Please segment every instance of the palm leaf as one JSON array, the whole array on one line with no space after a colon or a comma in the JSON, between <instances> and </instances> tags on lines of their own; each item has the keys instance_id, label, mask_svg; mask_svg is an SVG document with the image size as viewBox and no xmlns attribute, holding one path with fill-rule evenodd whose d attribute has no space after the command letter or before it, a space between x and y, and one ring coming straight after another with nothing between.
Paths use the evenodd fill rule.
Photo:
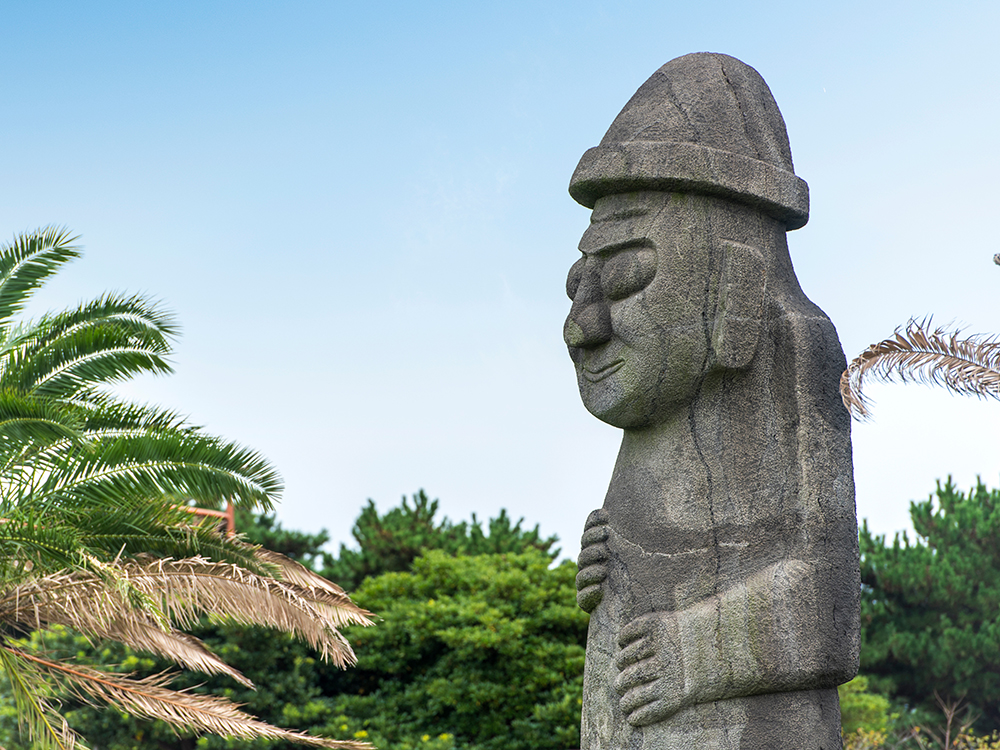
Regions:
<instances>
[{"instance_id":1,"label":"palm leaf","mask_svg":"<svg viewBox=\"0 0 1000 750\"><path fill-rule=\"evenodd\" d=\"M289 631L341 667L355 663L354 653L339 629L350 624L371 625L371 614L353 604L343 591L294 562L219 533L209 525L195 525L185 508L190 500L210 507L229 501L241 507L271 509L282 488L280 477L263 457L236 444L206 435L176 413L123 401L112 394L107 385L147 372L170 372L168 358L177 326L159 304L144 297L110 294L70 310L19 323L13 320L32 292L64 263L80 254L64 230L48 228L0 246L0 664L11 680L19 713L36 747L69 749L79 742L59 715L53 696L57 685L87 699L104 700L137 715L164 719L174 725L244 738L264 737L320 746L361 750L367 744L318 739L272 727L243 713L226 700L167 689L164 676L138 680L52 660L13 648L5 635L64 625L95 639L108 639L173 660L181 666L249 683L197 639L179 630L206 616Z\"/></svg>"},{"instance_id":2,"label":"palm leaf","mask_svg":"<svg viewBox=\"0 0 1000 750\"><path fill-rule=\"evenodd\" d=\"M282 489L281 479L267 461L257 453L218 439L187 431L158 430L146 432L95 437L83 450L66 442L51 451L61 450L61 456L47 459L60 462L61 470L48 475L35 493L51 499L52 504L70 504L85 510L102 507L119 509L124 499L136 505L166 496L186 497L205 504L229 500L240 507L256 507L269 510Z\"/></svg>"},{"instance_id":3,"label":"palm leaf","mask_svg":"<svg viewBox=\"0 0 1000 750\"><path fill-rule=\"evenodd\" d=\"M1000 397L1000 337L976 335L960 339L961 331L949 332L942 328L929 329L931 320L917 321L911 319L905 328L896 330L893 337L872 345L852 361L841 377L840 388L844 404L855 418L864 419L870 415L869 402L861 390L866 377L884 381L917 382L940 385L957 394Z\"/></svg>"},{"instance_id":4,"label":"palm leaf","mask_svg":"<svg viewBox=\"0 0 1000 750\"><path fill-rule=\"evenodd\" d=\"M357 662L353 650L338 629L351 624L372 625L371 614L353 603L346 594L319 587L306 588L293 583L251 573L228 564L197 558L184 560L154 560L141 572L131 572L131 580L139 587L147 586L151 596L163 596L163 605L171 619L183 627L195 624L202 614L209 614L246 625L256 625L283 630L304 641L320 653L321 657L343 668ZM159 588L162 580L170 580L169 592Z\"/></svg>"},{"instance_id":5,"label":"palm leaf","mask_svg":"<svg viewBox=\"0 0 1000 750\"><path fill-rule=\"evenodd\" d=\"M82 409L71 405L33 397L7 390L0 390L0 449L5 454L25 444L44 444L64 439L74 442L81 440L85 414Z\"/></svg>"},{"instance_id":6,"label":"palm leaf","mask_svg":"<svg viewBox=\"0 0 1000 750\"><path fill-rule=\"evenodd\" d=\"M179 333L179 327L173 314L163 309L157 301L142 295L127 295L116 293L108 293L94 300L81 304L76 308L46 315L26 329L38 346L45 346L82 329L98 327L113 327L129 335L131 339L154 351L165 353L170 350L170 339L176 338Z\"/></svg>"},{"instance_id":7,"label":"palm leaf","mask_svg":"<svg viewBox=\"0 0 1000 750\"><path fill-rule=\"evenodd\" d=\"M371 744L351 741L341 741L307 735L279 728L255 719L224 698L194 693L188 690L172 690L166 687L170 676L162 674L140 679L136 679L79 665L70 665L50 660L8 647L0 648L36 665L85 700L107 702L131 714L153 719L159 719L177 727L212 733L247 741L259 738L290 741L315 747L334 748L340 750L371 750Z\"/></svg>"},{"instance_id":8,"label":"palm leaf","mask_svg":"<svg viewBox=\"0 0 1000 750\"><path fill-rule=\"evenodd\" d=\"M177 412L163 409L153 405L119 402L106 394L94 391L86 391L76 394L72 403L88 406L84 413L84 429L96 435L151 432L173 432L191 434L198 432L198 428L187 423L186 418Z\"/></svg>"},{"instance_id":9,"label":"palm leaf","mask_svg":"<svg viewBox=\"0 0 1000 750\"><path fill-rule=\"evenodd\" d=\"M15 388L24 392L35 392L64 399L87 387L127 379L141 372L166 373L172 370L164 358L170 351L170 338L176 336L177 328L172 315L159 308L153 301L141 296L105 295L97 300L81 305L76 309L48 315L36 322L27 322L10 331L0 346L0 388Z\"/></svg>"},{"instance_id":10,"label":"palm leaf","mask_svg":"<svg viewBox=\"0 0 1000 750\"><path fill-rule=\"evenodd\" d=\"M125 331L109 326L82 328L42 348L37 348L28 343L7 353L0 386L55 398L72 398L75 393L88 386L124 381L144 372L159 374L172 372L162 353L138 343Z\"/></svg>"},{"instance_id":11,"label":"palm leaf","mask_svg":"<svg viewBox=\"0 0 1000 750\"><path fill-rule=\"evenodd\" d=\"M242 674L211 653L199 639L175 629L149 613L146 609L133 607L127 593L105 585L105 580L93 574L85 575L75 572L36 578L7 590L0 602L0 622L25 630L41 630L56 625L66 626L96 640L113 640L127 645L134 650L145 651L169 659L182 666L209 674L226 674L249 688L254 686Z\"/></svg>"},{"instance_id":12,"label":"palm leaf","mask_svg":"<svg viewBox=\"0 0 1000 750\"><path fill-rule=\"evenodd\" d=\"M143 296L111 293L89 302L80 304L77 308L46 314L36 321L24 321L11 328L0 349L0 356L20 348L31 350L40 350L83 330L99 328L115 329L146 349L161 353L170 352L170 339L177 337L179 329L172 314L159 307L157 302Z\"/></svg>"},{"instance_id":13,"label":"palm leaf","mask_svg":"<svg viewBox=\"0 0 1000 750\"><path fill-rule=\"evenodd\" d=\"M75 240L65 228L47 227L32 233L15 237L12 243L0 243L0 337L6 338L10 318L22 310L30 294L37 289L64 264L80 255L79 248L71 245Z\"/></svg>"},{"instance_id":14,"label":"palm leaf","mask_svg":"<svg viewBox=\"0 0 1000 750\"><path fill-rule=\"evenodd\" d=\"M7 570L13 571L11 580L17 583L21 561L31 561L33 574L37 577L56 573L79 565L87 558L110 564L116 557L143 554L181 559L201 556L231 564L259 575L273 575L278 571L270 562L261 558L257 549L208 525L188 525L192 517L181 506L147 503L131 509L123 502L123 513L102 508L90 513L87 527L81 527L74 509L66 509L0 501L0 517L6 519L0 526L0 584L7 581Z\"/></svg>"},{"instance_id":15,"label":"palm leaf","mask_svg":"<svg viewBox=\"0 0 1000 750\"><path fill-rule=\"evenodd\" d=\"M145 553L159 557L170 557L181 559L192 557L206 557L213 560L234 565L260 575L267 575L271 572L262 562L253 548L232 537L223 534L210 525L149 527L138 530L133 525L129 533L121 533L115 525L115 519L111 517L102 534L90 532L81 536L83 544L109 552L125 550L130 556ZM191 515L185 513L189 520Z\"/></svg>"},{"instance_id":16,"label":"palm leaf","mask_svg":"<svg viewBox=\"0 0 1000 750\"><path fill-rule=\"evenodd\" d=\"M343 592L332 586L304 586L257 574L233 565L197 558L174 560L160 558L129 560L32 579L7 590L0 599L0 621L32 630L59 623L99 639L112 639L132 647L176 658L182 655L203 663L210 671L231 673L225 665L213 664L207 655L194 653L192 641L180 644L152 636L151 627L171 633L170 621L183 627L193 625L205 614L247 625L260 625L279 629L299 637L341 668L356 662L353 651L337 629L350 624L372 625L370 614L353 603ZM162 651L176 647L177 655Z\"/></svg>"},{"instance_id":17,"label":"palm leaf","mask_svg":"<svg viewBox=\"0 0 1000 750\"><path fill-rule=\"evenodd\" d=\"M8 679L15 700L21 732L26 730L34 748L38 750L70 750L83 745L53 704L44 697L51 693L51 683L35 664L22 658L19 650L0 647L0 663Z\"/></svg>"},{"instance_id":18,"label":"palm leaf","mask_svg":"<svg viewBox=\"0 0 1000 750\"><path fill-rule=\"evenodd\" d=\"M347 596L342 588L297 562L282 554L258 547L256 551L257 558L277 569L278 577L305 589L317 589L333 596Z\"/></svg>"},{"instance_id":19,"label":"palm leaf","mask_svg":"<svg viewBox=\"0 0 1000 750\"><path fill-rule=\"evenodd\" d=\"M49 516L38 509L18 502L16 497L3 496L0 500L0 518L4 519L0 525L0 583L4 585L3 592L31 577L41 576L61 570L89 566L88 559L97 559L86 547L82 539L82 531L78 524L68 523L62 518Z\"/></svg>"}]
</instances>

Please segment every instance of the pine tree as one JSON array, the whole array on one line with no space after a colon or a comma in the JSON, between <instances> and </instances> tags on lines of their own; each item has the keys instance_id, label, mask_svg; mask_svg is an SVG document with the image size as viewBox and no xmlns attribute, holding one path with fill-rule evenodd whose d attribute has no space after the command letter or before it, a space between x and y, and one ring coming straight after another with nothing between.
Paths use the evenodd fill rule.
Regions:
<instances>
[{"instance_id":1,"label":"pine tree","mask_svg":"<svg viewBox=\"0 0 1000 750\"><path fill-rule=\"evenodd\" d=\"M431 501L422 489L412 497L412 505L404 496L400 505L380 515L370 499L353 526L352 533L360 549L354 550L341 543L338 557L326 556L322 575L337 582L349 591L356 589L364 579L388 572L408 571L414 560L426 550L440 550L452 555L473 555L524 551L535 548L555 560L560 550L551 548L559 539L555 536L542 538L537 524L532 530L522 529L523 518L513 525L504 508L496 518L489 519L486 532L474 513L471 522L452 523L446 516L439 521L435 520L439 505L438 499Z\"/></svg>"},{"instance_id":2,"label":"pine tree","mask_svg":"<svg viewBox=\"0 0 1000 750\"><path fill-rule=\"evenodd\" d=\"M1000 490L988 490L981 482L967 494L957 490L950 479L925 501L911 503L910 515L918 538L912 543L905 533L888 546L884 536L874 537L864 523L860 537L862 577L862 630L861 669L876 690L936 712L935 690L948 703L964 699L983 715L981 727L1000 729Z\"/></svg>"}]
</instances>

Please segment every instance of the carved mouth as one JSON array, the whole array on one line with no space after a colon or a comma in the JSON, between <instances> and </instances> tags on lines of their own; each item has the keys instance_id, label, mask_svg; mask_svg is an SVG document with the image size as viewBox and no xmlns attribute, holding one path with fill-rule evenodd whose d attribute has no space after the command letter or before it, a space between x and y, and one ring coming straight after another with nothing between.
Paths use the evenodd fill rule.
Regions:
<instances>
[{"instance_id":1,"label":"carved mouth","mask_svg":"<svg viewBox=\"0 0 1000 750\"><path fill-rule=\"evenodd\" d=\"M593 383L604 379L616 372L625 364L624 359L619 359L605 366L595 370L590 369L585 366L583 368L583 375L588 381Z\"/></svg>"}]
</instances>

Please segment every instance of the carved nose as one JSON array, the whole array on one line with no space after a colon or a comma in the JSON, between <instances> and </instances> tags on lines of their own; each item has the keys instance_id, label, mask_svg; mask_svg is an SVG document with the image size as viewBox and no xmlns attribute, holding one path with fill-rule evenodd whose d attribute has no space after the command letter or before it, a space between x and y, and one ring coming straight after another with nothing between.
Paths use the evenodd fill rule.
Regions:
<instances>
[{"instance_id":1,"label":"carved nose","mask_svg":"<svg viewBox=\"0 0 1000 750\"><path fill-rule=\"evenodd\" d=\"M597 346L611 339L612 330L610 312L607 304L602 301L578 306L574 305L564 325L564 340L569 347L590 347Z\"/></svg>"}]
</instances>

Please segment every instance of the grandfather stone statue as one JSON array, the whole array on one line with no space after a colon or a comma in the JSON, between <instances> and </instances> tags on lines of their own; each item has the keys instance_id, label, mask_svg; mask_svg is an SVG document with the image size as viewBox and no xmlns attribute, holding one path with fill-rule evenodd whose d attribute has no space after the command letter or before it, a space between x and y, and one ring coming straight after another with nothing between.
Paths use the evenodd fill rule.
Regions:
<instances>
[{"instance_id":1,"label":"grandfather stone statue","mask_svg":"<svg viewBox=\"0 0 1000 750\"><path fill-rule=\"evenodd\" d=\"M571 196L594 211L566 285L573 305L564 330L584 405L594 416L625 431L604 505L586 520L577 584L579 604L591 614L584 689L582 747L586 750L830 750L841 747L837 686L854 676L858 665L859 569L848 414L837 392L845 361L833 324L800 290L787 250L786 231L802 227L809 217L807 184L795 175L783 118L759 73L732 57L701 52L669 61L642 86L616 118L599 146L584 153L570 184Z\"/></svg>"}]
</instances>

